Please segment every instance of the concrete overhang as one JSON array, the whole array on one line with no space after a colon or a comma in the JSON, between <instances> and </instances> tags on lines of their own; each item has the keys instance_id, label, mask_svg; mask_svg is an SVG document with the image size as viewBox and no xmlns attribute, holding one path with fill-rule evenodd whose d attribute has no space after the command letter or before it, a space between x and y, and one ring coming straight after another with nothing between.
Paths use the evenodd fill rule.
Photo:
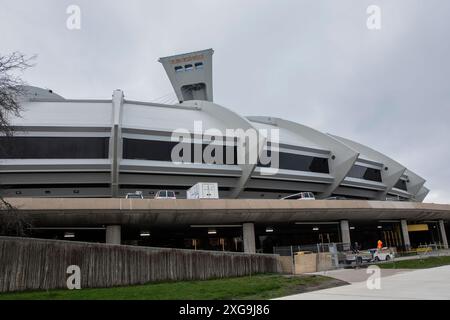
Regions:
<instances>
[{"instance_id":1,"label":"concrete overhang","mask_svg":"<svg viewBox=\"0 0 450 320\"><path fill-rule=\"evenodd\" d=\"M92 226L116 224L133 226L164 227L186 226L196 224L232 224L249 222L262 223L289 223L313 221L338 221L342 220L369 221L404 219L416 221L431 220L450 220L450 205L409 202L367 201L340 200L336 201L328 200L305 201L293 200L154 200L96 198L73 199L69 198L8 198L7 201L21 212L29 215L33 220L33 226Z\"/></svg>"}]
</instances>

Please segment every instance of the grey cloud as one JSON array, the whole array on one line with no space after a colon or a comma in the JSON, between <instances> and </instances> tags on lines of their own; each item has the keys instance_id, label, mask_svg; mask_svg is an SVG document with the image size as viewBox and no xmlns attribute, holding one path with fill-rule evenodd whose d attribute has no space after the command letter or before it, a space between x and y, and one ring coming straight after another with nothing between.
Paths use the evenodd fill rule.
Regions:
<instances>
[{"instance_id":1,"label":"grey cloud","mask_svg":"<svg viewBox=\"0 0 450 320\"><path fill-rule=\"evenodd\" d=\"M32 85L49 87L67 98L108 98L114 88L122 88L128 98L149 100L171 93L170 84L157 60L160 56L213 47L214 52L215 101L245 115L272 115L297 121L324 131L351 138L386 153L426 178L430 190L429 201L450 202L450 170L448 164L450 153L447 140L450 136L450 91L448 77L450 69L449 17L450 3L445 0L382 0L304 1L234 0L86 1L23 1L0 0L0 40L2 53L18 50L28 54L39 54L38 65L24 75L26 79ZM65 28L66 9L69 4L78 4L82 10L82 30L70 31ZM369 32L366 27L366 7L375 3L382 8L382 30Z\"/></svg>"}]
</instances>

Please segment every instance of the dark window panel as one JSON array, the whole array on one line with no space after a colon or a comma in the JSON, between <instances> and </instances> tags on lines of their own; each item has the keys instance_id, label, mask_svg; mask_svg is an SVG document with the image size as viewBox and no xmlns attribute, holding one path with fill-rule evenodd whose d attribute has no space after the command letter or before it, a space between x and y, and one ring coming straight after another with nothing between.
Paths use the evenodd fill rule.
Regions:
<instances>
[{"instance_id":1,"label":"dark window panel","mask_svg":"<svg viewBox=\"0 0 450 320\"><path fill-rule=\"evenodd\" d=\"M109 138L101 137L0 137L0 158L3 159L104 159L108 158L109 142Z\"/></svg>"},{"instance_id":2,"label":"dark window panel","mask_svg":"<svg viewBox=\"0 0 450 320\"><path fill-rule=\"evenodd\" d=\"M123 159L142 160L164 161L171 162L171 155L172 149L179 143L175 142L142 140L123 138ZM320 173L329 173L328 159L326 158L315 157L286 153L280 153L280 169L315 172ZM231 164L226 162L226 150L233 152L233 164L237 164L237 147L232 147L228 146L223 148L223 164ZM191 145L191 162L194 163L194 145ZM207 144L203 144L203 150L206 148ZM271 156L270 150L267 156ZM271 165L265 165L266 168ZM214 156L214 151L212 155Z\"/></svg>"},{"instance_id":3,"label":"dark window panel","mask_svg":"<svg viewBox=\"0 0 450 320\"><path fill-rule=\"evenodd\" d=\"M41 184L9 185L5 185L1 186L1 189L47 189L68 188L75 188L73 189L80 188L110 188L110 184L99 184L101 183L94 184L84 183L80 183L78 184Z\"/></svg>"},{"instance_id":4,"label":"dark window panel","mask_svg":"<svg viewBox=\"0 0 450 320\"><path fill-rule=\"evenodd\" d=\"M146 160L161 161L172 162L171 154L173 148L179 143L177 142L144 140L123 138L123 159L140 160ZM237 154L236 147L227 146L223 147L223 155L222 164L237 164ZM234 147L234 155L231 163L226 163L226 151L232 152ZM194 163L194 145L190 145L191 151L191 157L190 162ZM205 144L202 147L203 152L208 145ZM215 151L214 149L211 156L215 156ZM202 159L204 164L206 162Z\"/></svg>"},{"instance_id":5,"label":"dark window panel","mask_svg":"<svg viewBox=\"0 0 450 320\"><path fill-rule=\"evenodd\" d=\"M362 166L358 165L354 165L347 176L351 177L366 180L378 182L382 182L381 173L382 172L378 169L369 168Z\"/></svg>"},{"instance_id":6,"label":"dark window panel","mask_svg":"<svg viewBox=\"0 0 450 320\"><path fill-rule=\"evenodd\" d=\"M151 141L135 139L131 139L123 138L123 159L142 160L167 161L171 161L171 151L173 147L177 144L176 142L156 141Z\"/></svg>"},{"instance_id":7,"label":"dark window panel","mask_svg":"<svg viewBox=\"0 0 450 320\"><path fill-rule=\"evenodd\" d=\"M407 185L405 180L401 179L396 183L395 188L402 190L407 191Z\"/></svg>"},{"instance_id":8,"label":"dark window panel","mask_svg":"<svg viewBox=\"0 0 450 320\"><path fill-rule=\"evenodd\" d=\"M315 157L303 155L280 152L279 155L279 169L299 171L313 172L320 173L329 173L329 169L328 158ZM268 151L267 154L270 158L272 156L272 152ZM259 164L259 166L264 167L269 167L272 165L263 165Z\"/></svg>"}]
</instances>

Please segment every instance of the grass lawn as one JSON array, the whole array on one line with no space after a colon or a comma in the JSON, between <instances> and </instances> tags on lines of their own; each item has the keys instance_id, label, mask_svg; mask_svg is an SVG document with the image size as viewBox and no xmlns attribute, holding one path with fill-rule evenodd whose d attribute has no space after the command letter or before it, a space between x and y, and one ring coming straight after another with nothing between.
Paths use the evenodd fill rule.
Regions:
<instances>
[{"instance_id":1,"label":"grass lawn","mask_svg":"<svg viewBox=\"0 0 450 320\"><path fill-rule=\"evenodd\" d=\"M408 260L394 262L378 264L379 267L385 269L421 269L437 267L446 265L450 265L450 256L443 256L441 257L431 257L422 259Z\"/></svg>"},{"instance_id":2,"label":"grass lawn","mask_svg":"<svg viewBox=\"0 0 450 320\"><path fill-rule=\"evenodd\" d=\"M135 286L100 289L58 290L0 294L0 300L9 300L26 299L39 300L44 299L95 300L175 300L179 299L196 300L246 299L269 299L304 292L327 288L345 284L345 282L322 276L293 276L271 275L257 275L248 277L199 281L169 282Z\"/></svg>"}]
</instances>

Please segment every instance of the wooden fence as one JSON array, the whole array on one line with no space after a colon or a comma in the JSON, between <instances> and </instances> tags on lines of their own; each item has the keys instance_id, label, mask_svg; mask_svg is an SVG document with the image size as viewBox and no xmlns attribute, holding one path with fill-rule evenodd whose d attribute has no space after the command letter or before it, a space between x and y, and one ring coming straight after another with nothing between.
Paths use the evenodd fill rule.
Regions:
<instances>
[{"instance_id":1,"label":"wooden fence","mask_svg":"<svg viewBox=\"0 0 450 320\"><path fill-rule=\"evenodd\" d=\"M281 271L277 255L266 255L173 249L137 247L37 239L0 237L0 292L6 292L30 290L40 290L60 288L67 288L66 283L68 277L67 268L71 265L79 266L81 271L81 288L96 288L142 284L151 282L177 280L200 280L250 275L260 273L277 273Z\"/></svg>"}]
</instances>

